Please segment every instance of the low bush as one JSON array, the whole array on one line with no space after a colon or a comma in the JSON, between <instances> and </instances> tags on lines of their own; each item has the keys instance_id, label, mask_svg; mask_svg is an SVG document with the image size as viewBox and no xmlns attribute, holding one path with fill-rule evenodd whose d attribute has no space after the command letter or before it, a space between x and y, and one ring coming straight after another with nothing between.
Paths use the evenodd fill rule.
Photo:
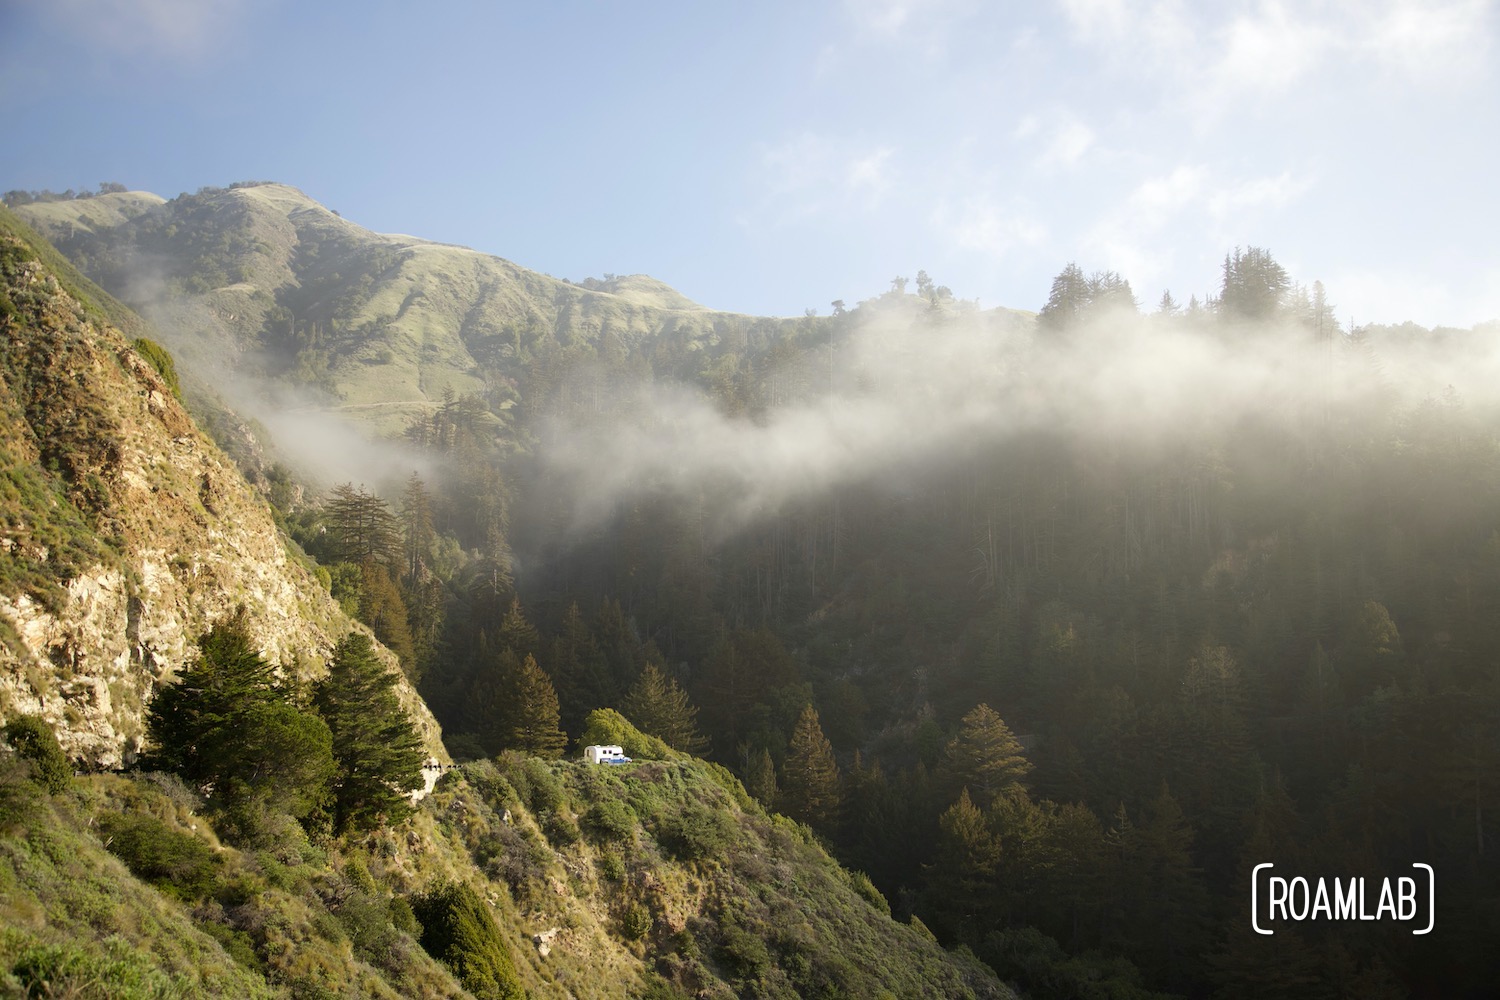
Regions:
<instances>
[{"instance_id":1,"label":"low bush","mask_svg":"<svg viewBox=\"0 0 1500 1000\"><path fill-rule=\"evenodd\" d=\"M8 722L3 731L6 740L22 758L31 762L33 769L33 779L50 794L58 794L68 788L72 777L72 767L57 741L51 725L38 715L19 715Z\"/></svg>"},{"instance_id":2,"label":"low bush","mask_svg":"<svg viewBox=\"0 0 1500 1000\"><path fill-rule=\"evenodd\" d=\"M687 805L678 815L665 817L661 823L657 839L672 855L681 860L701 860L724 854L738 829L733 818L723 811L696 804Z\"/></svg>"},{"instance_id":3,"label":"low bush","mask_svg":"<svg viewBox=\"0 0 1500 1000\"><path fill-rule=\"evenodd\" d=\"M653 924L653 920L650 909L644 903L637 901L632 901L623 908L620 921L622 934L628 940L634 941L642 938L650 931Z\"/></svg>"},{"instance_id":4,"label":"low bush","mask_svg":"<svg viewBox=\"0 0 1500 1000\"><path fill-rule=\"evenodd\" d=\"M201 899L214 889L221 863L212 848L200 838L173 829L152 816L112 814L101 818L100 827L106 848L123 862L136 876L169 894L185 900Z\"/></svg>"},{"instance_id":5,"label":"low bush","mask_svg":"<svg viewBox=\"0 0 1500 1000\"><path fill-rule=\"evenodd\" d=\"M632 838L636 827L636 817L632 809L626 803L616 800L606 800L593 804L582 817L582 827L592 838L600 842L620 841Z\"/></svg>"},{"instance_id":6,"label":"low bush","mask_svg":"<svg viewBox=\"0 0 1500 1000\"><path fill-rule=\"evenodd\" d=\"M525 993L499 930L483 901L469 886L459 883L441 883L412 900L412 911L423 927L421 943L428 953L447 964L463 986L481 1000L523 1000Z\"/></svg>"}]
</instances>

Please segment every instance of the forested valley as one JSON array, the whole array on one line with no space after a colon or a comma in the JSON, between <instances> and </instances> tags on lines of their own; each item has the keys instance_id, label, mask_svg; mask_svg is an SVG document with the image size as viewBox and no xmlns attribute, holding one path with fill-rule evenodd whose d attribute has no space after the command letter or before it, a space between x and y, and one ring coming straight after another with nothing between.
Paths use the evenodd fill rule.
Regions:
<instances>
[{"instance_id":1,"label":"forested valley","mask_svg":"<svg viewBox=\"0 0 1500 1000\"><path fill-rule=\"evenodd\" d=\"M1246 400L1228 370L1224 387L1173 385L1214 371L1146 353L1139 401L1056 400L997 433L952 434L890 466L779 494L748 510L735 469L683 479L670 451L627 491L611 490L608 447L579 472L547 463L548 442L653 418L641 360L588 351L538 353L518 380L535 449L497 454L482 397L449 398L405 434L434 474L336 487L327 503L286 512L293 535L330 570L333 591L397 652L442 722L455 755L560 754L593 708L616 707L646 732L729 766L759 801L804 822L893 901L1036 996L1480 995L1489 981L1478 957L1494 934L1500 886L1486 839L1500 726L1500 533L1495 402L1437 384L1413 394L1407 367L1487 358L1484 331L1340 328L1321 292L1296 289L1268 253L1229 257L1217 297L1140 316L1123 278L1064 270L1033 331L1014 321L987 324L922 276L919 296L893 291L784 338L737 344L687 381L731 426L768 428L783 408L816 404L837 380L861 378L838 357L865 326L899 326L907 350L943 352L946 338L991 337L1011 366L995 392L1091 388L1066 376L1100 351L1113 362L1200 337L1219 363L1266 365L1273 374ZM1392 874L1424 859L1439 872L1438 939L1353 924L1283 928L1272 943L1248 929L1248 872L1262 860L1335 873ZM1170 398L1161 420L1134 416Z\"/></svg>"},{"instance_id":2,"label":"forested valley","mask_svg":"<svg viewBox=\"0 0 1500 1000\"><path fill-rule=\"evenodd\" d=\"M1480 996L1491 990L1487 947L1500 929L1492 818L1500 799L1500 448L1493 325L1470 330L1342 323L1320 284L1300 286L1264 248L1229 251L1208 295L1142 309L1125 276L1066 266L1037 314L981 309L923 274L830 315L771 321L626 299L623 281L524 278L533 305L497 320L509 286L485 283L451 323L473 361L440 388L433 374L448 349L429 333L409 344L402 324L460 285L456 270L410 278L425 249L359 249L339 222L305 212L288 282L231 315L243 377L294 383L332 408L410 370L431 401L409 407L354 478L260 452L231 416L201 416L267 497L333 597L399 656L459 760L573 754L595 710L613 708L645 735L728 768L757 802L806 824L844 865L866 874L899 917L914 917L1033 997ZM203 346L182 333L195 308L230 314L226 289L254 285L271 245L214 190L140 212L121 226L47 230L100 283L130 299L139 247L170 262L152 298L132 300L186 357ZM1436 869L1438 933L1423 938L1396 924L1302 923L1262 938L1249 926L1249 873L1265 861L1299 872L1393 878L1420 860ZM425 290L389 293L395 275Z\"/></svg>"}]
</instances>

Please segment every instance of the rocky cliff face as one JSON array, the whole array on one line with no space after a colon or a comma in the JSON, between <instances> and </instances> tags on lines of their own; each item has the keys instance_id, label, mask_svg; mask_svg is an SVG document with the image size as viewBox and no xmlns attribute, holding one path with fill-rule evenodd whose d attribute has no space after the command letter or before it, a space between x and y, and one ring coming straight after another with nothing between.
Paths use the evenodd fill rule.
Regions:
<instances>
[{"instance_id":1,"label":"rocky cliff face","mask_svg":"<svg viewBox=\"0 0 1500 1000\"><path fill-rule=\"evenodd\" d=\"M259 646L284 672L304 679L318 676L338 639L358 625L346 617L277 530L269 510L224 454L199 430L156 371L85 301L22 240L0 234L0 449L5 467L0 544L0 712L37 712L54 724L65 749L81 761L108 768L128 761L141 745L144 707L157 686L170 680L195 653L195 638L243 604ZM414 691L403 682L402 696L435 755L444 758L436 723Z\"/></svg>"}]
</instances>

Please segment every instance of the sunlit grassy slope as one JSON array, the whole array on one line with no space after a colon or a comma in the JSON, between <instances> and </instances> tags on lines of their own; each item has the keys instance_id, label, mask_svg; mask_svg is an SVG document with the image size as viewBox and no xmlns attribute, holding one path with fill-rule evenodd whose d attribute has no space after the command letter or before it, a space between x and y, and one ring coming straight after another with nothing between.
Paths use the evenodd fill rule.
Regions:
<instances>
[{"instance_id":1,"label":"sunlit grassy slope","mask_svg":"<svg viewBox=\"0 0 1500 1000\"><path fill-rule=\"evenodd\" d=\"M445 395L486 394L492 409L500 409L535 365L561 356L643 354L654 363L765 342L808 321L757 318L705 309L654 278L633 275L574 284L471 249L363 229L287 185L263 184L206 191L164 202L136 192L26 206L17 213L39 229L94 279L153 320L173 351L195 368L264 375L310 388L328 405L343 407L386 432L398 432L415 415L437 405Z\"/></svg>"}]
</instances>

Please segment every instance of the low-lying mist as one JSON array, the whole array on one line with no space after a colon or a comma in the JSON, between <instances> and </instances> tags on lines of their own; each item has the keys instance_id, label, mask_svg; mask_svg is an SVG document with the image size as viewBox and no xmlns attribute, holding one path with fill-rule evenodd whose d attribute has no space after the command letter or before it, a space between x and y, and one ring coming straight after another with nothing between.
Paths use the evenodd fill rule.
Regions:
<instances>
[{"instance_id":1,"label":"low-lying mist","mask_svg":"<svg viewBox=\"0 0 1500 1000\"><path fill-rule=\"evenodd\" d=\"M596 416L555 421L545 430L539 456L556 488L551 500L571 504L574 531L596 526L621 504L646 491L707 499L721 534L796 500L948 458L1031 431L1048 430L1121 448L1150 447L1221 430L1247 419L1277 421L1296 431L1379 397L1407 406L1452 390L1470 406L1492 407L1500 390L1500 351L1476 332L1456 341L1360 339L1336 332L1321 338L1296 323L1222 323L1213 318L1142 316L1126 311L1102 315L1071 330L1057 331L982 314L948 315L879 300L860 309L834 343L807 348L799 371L762 373L765 379L784 379L804 389L793 400L752 416L727 414L718 402L684 386L629 386Z\"/></svg>"}]
</instances>

